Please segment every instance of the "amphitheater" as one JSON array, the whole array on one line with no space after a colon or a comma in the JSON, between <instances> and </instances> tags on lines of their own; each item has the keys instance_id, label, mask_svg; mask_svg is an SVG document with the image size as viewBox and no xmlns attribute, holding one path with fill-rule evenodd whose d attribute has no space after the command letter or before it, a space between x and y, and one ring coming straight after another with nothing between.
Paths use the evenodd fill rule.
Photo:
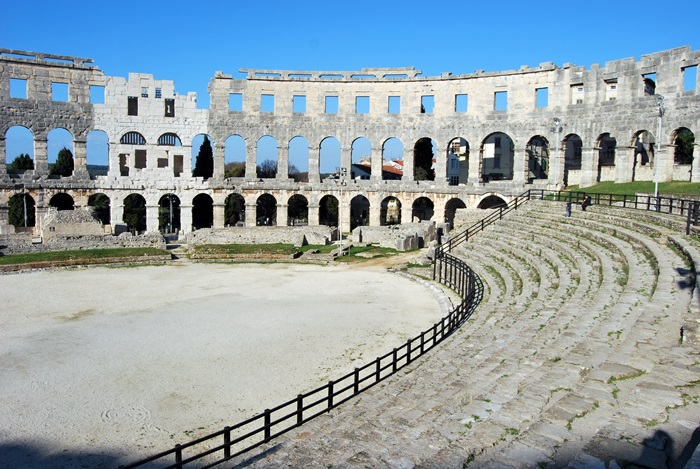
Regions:
<instances>
[{"instance_id":1,"label":"amphitheater","mask_svg":"<svg viewBox=\"0 0 700 469\"><path fill-rule=\"evenodd\" d=\"M41 233L42 210L86 207L89 197L99 192L109 197L111 227L123 224L124 199L134 193L145 199L147 232L156 233L163 197L173 194L181 205L179 232L189 234L199 209L209 213L210 227L224 229L226 200L234 193L245 200L244 224L257 225L259 198L269 194L276 200L276 225L287 225L290 198L301 195L307 201L309 226L320 225L323 197L335 197L341 208L340 225L384 225L389 207L399 207L401 221L422 218L452 222L455 210L490 206L495 198L507 203L527 189L560 189L566 184L590 185L598 181L698 180L697 165L672 158L680 131L697 132L700 104L697 82L687 91L682 77L700 62L700 54L681 48L590 67L545 65L513 71L427 78L414 69L374 69L351 73L248 70L245 81L218 72L210 82L211 110L197 110L194 95L174 96L174 109L157 100L173 95L173 83L134 73L125 79L105 77L85 59L1 50L2 136L13 126L24 126L34 134L34 171L2 173L0 209L6 213L10 197L21 192L34 198L36 209L35 237ZM685 236L686 220L679 216L598 204L564 218L563 203L531 199L450 252L470 266L484 282L483 299L466 323L436 348L349 402L230 462L235 467L607 467L685 467L700 440L700 372L696 333L699 298L694 281L700 252L696 235ZM259 160L252 145L265 135L277 138L277 176L224 178L226 145L232 135L244 139L246 175L254 175ZM385 179L384 142L394 138L414 145L426 137L434 143L434 179L416 179L410 150L401 154L402 179ZM371 166L368 180L350 172L322 179L323 141L334 135L340 142L340 168L356 168L360 159L352 149L358 138L369 139ZM72 177L48 177L48 131L59 126L72 133L76 166ZM194 135L206 133L214 144L214 169L211 178L190 177ZM106 176L90 176L86 141L94 130L108 134L109 170ZM309 144L308 181L297 182L289 176L289 142L302 134ZM69 102L53 102L49 91L53 82L69 83ZM26 98L10 98L10 79L26 83ZM90 104L90 86L104 87L105 104ZM401 113L387 113L385 105L399 95ZM274 96L274 112L261 111L263 96ZM369 97L369 112L357 113L358 97ZM338 113L327 113L328 97L337 97ZM295 111L295 96L305 96L306 111ZM427 198L433 206L428 214L415 202ZM129 115L129 97L137 100L138 115ZM507 109L495 105L502 92L507 94ZM547 95L546 107L537 97Z\"/></svg>"}]
</instances>

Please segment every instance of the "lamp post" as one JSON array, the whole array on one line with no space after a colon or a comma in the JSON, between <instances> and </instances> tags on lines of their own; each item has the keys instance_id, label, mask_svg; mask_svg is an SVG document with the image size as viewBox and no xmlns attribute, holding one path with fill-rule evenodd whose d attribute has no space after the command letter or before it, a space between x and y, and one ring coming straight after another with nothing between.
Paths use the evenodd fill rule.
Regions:
<instances>
[{"instance_id":1,"label":"lamp post","mask_svg":"<svg viewBox=\"0 0 700 469\"><path fill-rule=\"evenodd\" d=\"M560 135L563 129L563 125L561 119L557 117L554 117L554 127L551 128L551 131L557 134L556 140L555 151L555 158L557 171L554 178L558 178L559 169L559 162L558 158L559 150ZM556 179L555 182L556 185Z\"/></svg>"},{"instance_id":2,"label":"lamp post","mask_svg":"<svg viewBox=\"0 0 700 469\"><path fill-rule=\"evenodd\" d=\"M665 112L664 99L663 95L655 95L658 108L658 123L657 144L656 153L654 158L655 174L655 184L654 197L658 207L658 201L659 161L661 148L662 136L661 138L662 126L662 119Z\"/></svg>"},{"instance_id":3,"label":"lamp post","mask_svg":"<svg viewBox=\"0 0 700 469\"><path fill-rule=\"evenodd\" d=\"M343 237L342 230L342 202L343 186L347 184L345 178L347 174L347 168L342 167L340 168L336 168L339 173L340 195L340 199L338 203L338 214L339 218L338 220L339 242L339 255L343 257L342 238Z\"/></svg>"}]
</instances>

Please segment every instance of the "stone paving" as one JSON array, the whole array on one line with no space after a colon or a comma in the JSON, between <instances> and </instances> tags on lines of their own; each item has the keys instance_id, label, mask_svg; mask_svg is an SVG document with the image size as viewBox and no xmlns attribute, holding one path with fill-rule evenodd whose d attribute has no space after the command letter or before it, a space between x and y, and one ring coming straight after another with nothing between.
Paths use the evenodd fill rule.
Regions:
<instances>
[{"instance_id":1,"label":"stone paving","mask_svg":"<svg viewBox=\"0 0 700 469\"><path fill-rule=\"evenodd\" d=\"M698 443L700 415L700 365L696 335L698 303L691 290L689 265L668 239L676 240L697 262L699 252L681 234L679 219L596 205L565 219L562 203L532 201L459 247L457 253L481 276L486 286L482 304L457 334L407 368L345 404L235 461L239 467L358 467L435 468L450 467L501 468L561 467L580 468L649 467L683 467Z\"/></svg>"}]
</instances>

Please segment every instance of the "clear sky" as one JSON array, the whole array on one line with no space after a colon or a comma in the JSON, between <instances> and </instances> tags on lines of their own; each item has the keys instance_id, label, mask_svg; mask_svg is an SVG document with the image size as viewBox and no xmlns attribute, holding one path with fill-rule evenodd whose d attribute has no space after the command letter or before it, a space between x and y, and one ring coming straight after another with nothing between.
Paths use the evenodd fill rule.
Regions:
<instances>
[{"instance_id":1,"label":"clear sky","mask_svg":"<svg viewBox=\"0 0 700 469\"><path fill-rule=\"evenodd\" d=\"M356 71L366 67L414 67L427 76L437 76L444 72L467 74L479 69L494 71L517 69L522 65L536 66L549 60L560 66L568 62L589 68L592 64L631 57L687 45L694 50L700 48L700 0L676 0L671 2L591 0L585 2L502 0L498 2L458 0L416 1L412 0L238 1L124 0L117 2L74 0L1 0L0 5L0 47L92 58L106 75L127 77L129 72L150 73L157 79L174 80L177 93L197 92L199 108L209 108L207 85L217 69L237 77L240 68L316 71Z\"/></svg>"}]
</instances>

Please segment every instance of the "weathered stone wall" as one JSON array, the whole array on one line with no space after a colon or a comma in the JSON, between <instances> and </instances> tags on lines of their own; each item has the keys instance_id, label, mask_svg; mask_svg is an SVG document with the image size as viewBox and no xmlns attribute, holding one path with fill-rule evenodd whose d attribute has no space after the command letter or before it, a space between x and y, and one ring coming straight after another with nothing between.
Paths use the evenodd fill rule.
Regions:
<instances>
[{"instance_id":1,"label":"weathered stone wall","mask_svg":"<svg viewBox=\"0 0 700 469\"><path fill-rule=\"evenodd\" d=\"M55 238L59 238L89 236L99 236L104 235L104 229L102 223L95 217L93 208L85 208L74 210L66 210L58 211L55 207L50 207L44 219L42 234L42 238L44 242L50 242Z\"/></svg>"},{"instance_id":2,"label":"weathered stone wall","mask_svg":"<svg viewBox=\"0 0 700 469\"><path fill-rule=\"evenodd\" d=\"M298 246L309 244L318 245L326 245L337 236L337 230L329 227L318 226L279 227L271 226L263 226L259 227L237 227L210 229L202 229L189 233L186 238L187 244L192 245L217 244L272 244L276 243L291 244Z\"/></svg>"},{"instance_id":3,"label":"weathered stone wall","mask_svg":"<svg viewBox=\"0 0 700 469\"><path fill-rule=\"evenodd\" d=\"M396 249L400 251L407 251L425 247L432 241L437 240L437 230L434 222L421 222L377 227L358 227L353 230L353 242L378 244L382 247L387 247Z\"/></svg>"},{"instance_id":4,"label":"weathered stone wall","mask_svg":"<svg viewBox=\"0 0 700 469\"><path fill-rule=\"evenodd\" d=\"M33 244L31 235L23 233L12 235L0 235L0 253L5 254L74 250L120 248L149 247L160 249L167 249L164 237L157 233L146 234L135 236L130 233L124 233L118 236L109 235L93 236L68 236L54 237L41 244Z\"/></svg>"}]
</instances>

